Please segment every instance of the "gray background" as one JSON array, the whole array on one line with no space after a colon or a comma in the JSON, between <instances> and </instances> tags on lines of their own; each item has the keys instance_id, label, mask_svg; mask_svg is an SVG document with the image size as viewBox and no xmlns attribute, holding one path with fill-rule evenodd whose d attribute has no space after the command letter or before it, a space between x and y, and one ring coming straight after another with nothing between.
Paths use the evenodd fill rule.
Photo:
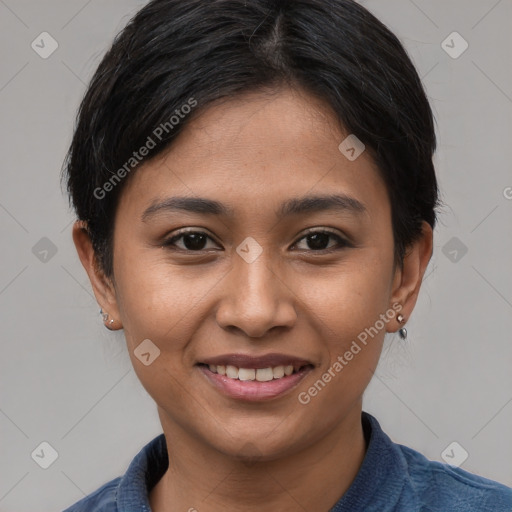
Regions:
<instances>
[{"instance_id":1,"label":"gray background","mask_svg":"<svg viewBox=\"0 0 512 512\"><path fill-rule=\"evenodd\" d=\"M132 0L0 0L0 126L1 142L0 234L2 242L0 276L1 352L0 363L0 512L59 511L124 471L134 454L161 430L153 402L136 379L125 348L123 334L105 331L88 280L77 258L69 233L73 216L60 189L59 172L72 132L75 113L86 85L107 46L143 2ZM511 0L370 0L363 2L401 38L424 80L437 120L439 147L436 164L445 207L435 234L435 250L415 312L408 323L409 339L405 344L395 335L388 337L381 362L365 397L365 410L375 414L390 437L439 461L447 445L456 440L469 454L461 468L512 485L512 374L512 268L512 171L512 73ZM468 50L455 60L442 49L441 42L455 30L470 44ZM30 45L45 30L60 44L50 58L42 59ZM46 440L59 455L49 469L42 469L30 455ZM461 40L448 41L458 51Z\"/></svg>"}]
</instances>

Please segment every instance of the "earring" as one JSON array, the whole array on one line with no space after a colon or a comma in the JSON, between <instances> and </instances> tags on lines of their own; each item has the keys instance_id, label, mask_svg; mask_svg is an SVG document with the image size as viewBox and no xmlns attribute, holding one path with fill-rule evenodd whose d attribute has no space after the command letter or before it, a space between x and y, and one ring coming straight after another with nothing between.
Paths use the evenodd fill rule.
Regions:
<instances>
[{"instance_id":1,"label":"earring","mask_svg":"<svg viewBox=\"0 0 512 512\"><path fill-rule=\"evenodd\" d=\"M407 330L405 327L401 327L398 332L400 337L402 340L406 340L407 338ZM403 315L401 314L400 313L397 317L397 321L401 324L405 324L406 321Z\"/></svg>"},{"instance_id":2,"label":"earring","mask_svg":"<svg viewBox=\"0 0 512 512\"><path fill-rule=\"evenodd\" d=\"M108 320L109 314L105 312L104 313L102 309L100 309L100 313L104 322L106 322ZM110 325L112 325L114 323L114 319L110 319L109 324ZM109 328L108 325L107 328Z\"/></svg>"}]
</instances>

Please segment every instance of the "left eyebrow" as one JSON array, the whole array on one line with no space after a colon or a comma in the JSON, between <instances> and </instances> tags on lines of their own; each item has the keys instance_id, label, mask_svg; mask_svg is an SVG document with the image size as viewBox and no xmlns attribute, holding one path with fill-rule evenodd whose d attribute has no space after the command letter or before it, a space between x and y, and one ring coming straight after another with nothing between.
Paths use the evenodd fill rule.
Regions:
<instances>
[{"instance_id":1,"label":"left eyebrow","mask_svg":"<svg viewBox=\"0 0 512 512\"><path fill-rule=\"evenodd\" d=\"M320 196L311 195L300 198L295 198L285 201L276 213L277 217L281 218L286 216L318 212L328 210L332 210L360 215L367 213L367 209L360 201L353 197L343 194L335 194L331 195L324 195Z\"/></svg>"},{"instance_id":2,"label":"left eyebrow","mask_svg":"<svg viewBox=\"0 0 512 512\"><path fill-rule=\"evenodd\" d=\"M278 219L288 216L332 210L351 213L359 216L367 212L366 207L357 199L344 194L335 194L331 195L311 195L298 198L293 198L283 202L276 212ZM159 201L154 201L143 213L141 217L142 222L146 222L155 215L162 212L171 212L184 211L193 213L206 215L229 216L233 217L235 213L234 209L224 204L217 201L205 198L183 197L172 197Z\"/></svg>"}]
</instances>

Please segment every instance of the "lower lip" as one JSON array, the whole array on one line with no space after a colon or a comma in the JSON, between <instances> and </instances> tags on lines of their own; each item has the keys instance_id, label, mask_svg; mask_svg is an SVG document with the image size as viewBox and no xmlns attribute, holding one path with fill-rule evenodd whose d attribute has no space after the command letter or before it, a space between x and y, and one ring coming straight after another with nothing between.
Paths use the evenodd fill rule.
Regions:
<instances>
[{"instance_id":1,"label":"lower lip","mask_svg":"<svg viewBox=\"0 0 512 512\"><path fill-rule=\"evenodd\" d=\"M251 401L260 401L273 399L282 395L296 387L305 377L312 370L311 366L306 367L291 375L265 382L253 381L241 381L237 379L233 379L210 371L207 366L199 366L200 370L213 385L224 394L235 399Z\"/></svg>"}]
</instances>

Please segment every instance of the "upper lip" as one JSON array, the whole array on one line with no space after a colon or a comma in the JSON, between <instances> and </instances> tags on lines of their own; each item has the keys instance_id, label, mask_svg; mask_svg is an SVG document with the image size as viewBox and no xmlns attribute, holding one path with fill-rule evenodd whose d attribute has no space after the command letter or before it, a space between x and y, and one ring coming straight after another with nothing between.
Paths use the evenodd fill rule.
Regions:
<instances>
[{"instance_id":1,"label":"upper lip","mask_svg":"<svg viewBox=\"0 0 512 512\"><path fill-rule=\"evenodd\" d=\"M296 371L301 367L307 365L313 365L310 361L290 355L275 353L270 353L259 356L254 356L242 354L226 354L204 359L199 362L209 365L224 366L231 365L239 368L254 369L259 369L272 367L293 365Z\"/></svg>"}]
</instances>

